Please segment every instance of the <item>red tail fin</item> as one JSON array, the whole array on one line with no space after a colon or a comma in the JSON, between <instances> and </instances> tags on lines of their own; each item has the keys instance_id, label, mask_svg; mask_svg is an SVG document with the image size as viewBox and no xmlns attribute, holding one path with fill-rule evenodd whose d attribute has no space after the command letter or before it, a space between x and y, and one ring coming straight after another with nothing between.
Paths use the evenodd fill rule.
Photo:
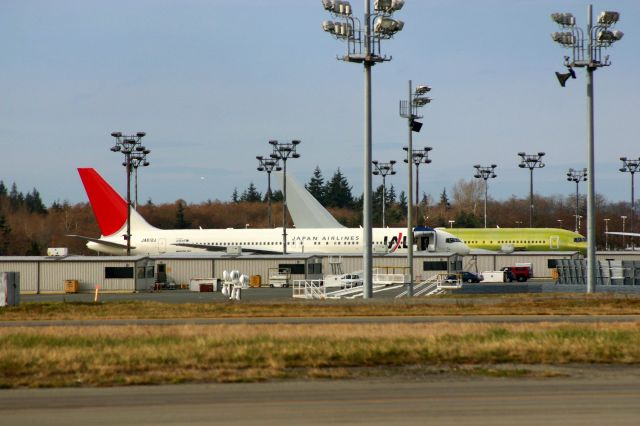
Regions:
<instances>
[{"instance_id":1,"label":"red tail fin","mask_svg":"<svg viewBox=\"0 0 640 426\"><path fill-rule=\"evenodd\" d=\"M111 235L121 229L126 222L127 218L127 206L126 202L98 173L94 168L78 168L78 170L93 210L95 216L101 231L102 235L107 236Z\"/></svg>"}]
</instances>

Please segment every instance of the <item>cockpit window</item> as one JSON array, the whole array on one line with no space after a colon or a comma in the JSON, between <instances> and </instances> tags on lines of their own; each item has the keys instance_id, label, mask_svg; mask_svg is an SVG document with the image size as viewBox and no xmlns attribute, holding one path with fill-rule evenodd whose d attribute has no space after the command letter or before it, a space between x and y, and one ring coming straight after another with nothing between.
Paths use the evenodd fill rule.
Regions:
<instances>
[{"instance_id":1,"label":"cockpit window","mask_svg":"<svg viewBox=\"0 0 640 426\"><path fill-rule=\"evenodd\" d=\"M587 238L585 237L576 237L575 239L574 237L574 242L579 243L588 241L587 240Z\"/></svg>"},{"instance_id":2,"label":"cockpit window","mask_svg":"<svg viewBox=\"0 0 640 426\"><path fill-rule=\"evenodd\" d=\"M461 242L461 240L457 238L456 238L448 237L450 238L446 238L446 243L452 243Z\"/></svg>"}]
</instances>

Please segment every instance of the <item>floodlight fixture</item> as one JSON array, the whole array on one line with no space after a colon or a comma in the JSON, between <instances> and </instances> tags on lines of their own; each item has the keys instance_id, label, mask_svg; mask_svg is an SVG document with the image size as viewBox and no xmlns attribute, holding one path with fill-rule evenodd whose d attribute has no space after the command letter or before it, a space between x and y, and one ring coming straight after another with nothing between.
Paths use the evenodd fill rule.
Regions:
<instances>
[{"instance_id":1,"label":"floodlight fixture","mask_svg":"<svg viewBox=\"0 0 640 426\"><path fill-rule=\"evenodd\" d=\"M413 105L419 107L424 106L431 102L431 98L425 97L415 97L413 100Z\"/></svg>"},{"instance_id":2,"label":"floodlight fixture","mask_svg":"<svg viewBox=\"0 0 640 426\"><path fill-rule=\"evenodd\" d=\"M401 9L404 5L405 1L403 0L374 0L374 10L381 13L390 14Z\"/></svg>"},{"instance_id":3,"label":"floodlight fixture","mask_svg":"<svg viewBox=\"0 0 640 426\"><path fill-rule=\"evenodd\" d=\"M272 228L272 202L271 179L271 175L272 171L281 171L282 169L279 164L279 159L267 158L263 156L256 156L257 161L258 160L259 164L257 168L258 171L266 171L268 178L267 200L268 206L268 220L269 228Z\"/></svg>"},{"instance_id":4,"label":"floodlight fixture","mask_svg":"<svg viewBox=\"0 0 640 426\"><path fill-rule=\"evenodd\" d=\"M127 242L126 252L128 257L131 253L131 231L130 227L131 217L131 174L135 171L135 206L137 209L137 170L139 166L147 167L150 163L146 160L146 155L152 152L141 144L141 139L147 134L144 132L138 132L134 135L123 135L121 131L111 132L111 136L115 138L116 142L114 146L109 149L113 152L121 152L125 157L125 161L121 164L125 167L127 179L127 224L125 238Z\"/></svg>"},{"instance_id":5,"label":"floodlight fixture","mask_svg":"<svg viewBox=\"0 0 640 426\"><path fill-rule=\"evenodd\" d=\"M555 32L551 34L551 36L552 40L561 44L561 45L568 46L572 46L576 44L576 37L573 33L569 32Z\"/></svg>"},{"instance_id":6,"label":"floodlight fixture","mask_svg":"<svg viewBox=\"0 0 640 426\"><path fill-rule=\"evenodd\" d=\"M484 227L487 228L487 210L488 188L488 179L497 177L497 174L495 173L496 163L489 166L482 166L477 164L473 166L476 170L474 177L475 178L484 180L485 193L484 202Z\"/></svg>"},{"instance_id":7,"label":"floodlight fixture","mask_svg":"<svg viewBox=\"0 0 640 426\"><path fill-rule=\"evenodd\" d=\"M378 34L384 38L390 38L395 34L403 29L404 25L403 21L390 18L386 17L380 17L374 21L374 32Z\"/></svg>"},{"instance_id":8,"label":"floodlight fixture","mask_svg":"<svg viewBox=\"0 0 640 426\"><path fill-rule=\"evenodd\" d=\"M613 11L602 11L599 15L597 19L598 24L605 26L609 26L613 25L618 22L620 16L619 12Z\"/></svg>"},{"instance_id":9,"label":"floodlight fixture","mask_svg":"<svg viewBox=\"0 0 640 426\"><path fill-rule=\"evenodd\" d=\"M552 20L556 22L559 25L563 27L571 27L575 26L576 22L574 15L570 13L552 13L551 16Z\"/></svg>"},{"instance_id":10,"label":"floodlight fixture","mask_svg":"<svg viewBox=\"0 0 640 426\"><path fill-rule=\"evenodd\" d=\"M620 40L624 34L622 31L618 30L611 31L607 30L603 30L597 33L597 41L603 44L608 46L615 42Z\"/></svg>"},{"instance_id":11,"label":"floodlight fixture","mask_svg":"<svg viewBox=\"0 0 640 426\"><path fill-rule=\"evenodd\" d=\"M372 173L377 176L379 175L382 176L383 182L382 207L382 227L385 228L386 226L386 215L385 211L386 207L386 176L391 175L395 175L396 173L394 169L395 160L391 160L388 162L380 162L376 160L373 160L372 163L376 169Z\"/></svg>"},{"instance_id":12,"label":"floodlight fixture","mask_svg":"<svg viewBox=\"0 0 640 426\"><path fill-rule=\"evenodd\" d=\"M413 297L413 279L414 275L413 260L413 228L414 224L413 211L413 167L415 159L413 145L413 132L419 132L424 124L418 121L422 116L418 114L419 109L430 103L431 99L423 95L432 90L430 86L422 84L418 85L413 89L411 80L408 81L408 98L399 102L399 116L407 119L408 129L408 146L403 149L407 152L407 156L404 160L408 167L408 183L407 230L408 248L407 252L408 274L410 278L407 287L407 294ZM419 161L416 165L416 221L419 216L419 166L422 162L427 163L431 161L427 155L431 148L423 150L414 150L421 153L423 161Z\"/></svg>"},{"instance_id":13,"label":"floodlight fixture","mask_svg":"<svg viewBox=\"0 0 640 426\"><path fill-rule=\"evenodd\" d=\"M599 68L611 65L608 55L602 56L602 50L607 48L622 38L623 33L608 30L621 18L619 12L611 11L603 11L598 17L596 25L593 24L592 4L587 6L587 24L585 30L574 25L569 28L575 42L571 44L562 43L564 47L571 48L571 57L565 56L564 65L574 67L584 67L587 72L588 123L587 140L587 150L588 154L587 165L589 176L587 195L587 263L588 267L587 276L587 293L595 293L596 272L596 250L595 201L594 142L594 95L593 72ZM559 23L561 27L568 28L559 21L552 16L553 20ZM562 37L558 41L566 39Z\"/></svg>"},{"instance_id":14,"label":"floodlight fixture","mask_svg":"<svg viewBox=\"0 0 640 426\"><path fill-rule=\"evenodd\" d=\"M587 168L583 168L582 170L577 170L570 168L567 173L567 181L576 183L575 209L575 233L579 232L580 225L579 214L579 183L587 180Z\"/></svg>"},{"instance_id":15,"label":"floodlight fixture","mask_svg":"<svg viewBox=\"0 0 640 426\"><path fill-rule=\"evenodd\" d=\"M286 182L287 160L290 158L299 158L300 154L296 150L298 145L300 144L300 140L294 139L290 143L284 142L279 142L276 140L269 140L269 144L273 145L273 151L270 156L273 160L281 160L283 163L283 171L284 175L283 184L283 254L287 255L287 223L286 219L287 209L287 189Z\"/></svg>"},{"instance_id":16,"label":"floodlight fixture","mask_svg":"<svg viewBox=\"0 0 640 426\"><path fill-rule=\"evenodd\" d=\"M631 232L635 232L635 225L636 220L635 207L634 180L634 176L636 172L640 171L640 158L636 159L629 159L626 157L620 157L620 159L623 163L623 167L619 168L620 172L629 172L631 175L631 221L630 226ZM632 249L634 246L632 238Z\"/></svg>"},{"instance_id":17,"label":"floodlight fixture","mask_svg":"<svg viewBox=\"0 0 640 426\"><path fill-rule=\"evenodd\" d=\"M546 165L540 159L546 154L543 152L539 152L536 154L527 154L523 152L519 152L517 155L521 157L521 161L519 164L520 168L530 168L530 217L529 226L533 228L533 213L534 209L533 198L533 170L537 168L542 168Z\"/></svg>"},{"instance_id":18,"label":"floodlight fixture","mask_svg":"<svg viewBox=\"0 0 640 426\"><path fill-rule=\"evenodd\" d=\"M402 21L391 19L391 15L402 8L405 0L375 0L374 11L371 10L371 0L364 0L364 18L360 19L354 17L351 5L347 1L322 0L323 8L332 14L335 20L323 22L322 26L323 30L338 39L346 42L346 53L337 59L349 62L363 64L364 68L364 150L363 217L363 260L362 264L363 272L363 298L371 298L373 293L372 274L373 270L372 245L373 247L372 220L372 177L371 148L372 144L371 79L371 68L376 64L392 60L382 53L382 40L390 39L396 33L402 29L404 25Z\"/></svg>"},{"instance_id":19,"label":"floodlight fixture","mask_svg":"<svg viewBox=\"0 0 640 426\"><path fill-rule=\"evenodd\" d=\"M419 186L419 166L422 164L429 164L433 161L429 157L429 153L434 148L427 146L422 149L412 149L411 153L403 160L405 163L409 163L409 158L411 158L411 162L415 165L416 173L415 181L416 185L415 198L415 214L416 222L419 221L420 215L420 202L419 193L420 195ZM409 147L406 146L402 149L409 154Z\"/></svg>"}]
</instances>

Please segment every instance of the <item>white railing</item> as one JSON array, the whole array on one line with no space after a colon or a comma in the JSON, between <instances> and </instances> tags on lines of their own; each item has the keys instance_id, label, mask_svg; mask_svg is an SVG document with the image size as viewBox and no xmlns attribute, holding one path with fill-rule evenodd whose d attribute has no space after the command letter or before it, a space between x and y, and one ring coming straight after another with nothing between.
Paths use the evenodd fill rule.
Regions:
<instances>
[{"instance_id":1,"label":"white railing","mask_svg":"<svg viewBox=\"0 0 640 426\"><path fill-rule=\"evenodd\" d=\"M293 292L292 297L296 298L313 299L324 299L327 297L326 293L326 289L323 284L323 280L293 280Z\"/></svg>"},{"instance_id":2,"label":"white railing","mask_svg":"<svg viewBox=\"0 0 640 426\"><path fill-rule=\"evenodd\" d=\"M439 273L413 286L414 296L429 296L442 294L451 289L458 289L462 287L462 282L459 274L455 280L449 279L450 274L444 273ZM395 297L397 298L406 297L408 294L408 290L406 290Z\"/></svg>"}]
</instances>

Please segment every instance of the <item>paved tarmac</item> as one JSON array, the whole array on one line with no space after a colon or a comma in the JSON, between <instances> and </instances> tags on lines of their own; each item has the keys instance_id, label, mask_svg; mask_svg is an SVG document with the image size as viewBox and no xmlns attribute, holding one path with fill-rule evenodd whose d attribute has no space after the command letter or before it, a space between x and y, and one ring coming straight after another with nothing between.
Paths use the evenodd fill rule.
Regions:
<instances>
[{"instance_id":1,"label":"paved tarmac","mask_svg":"<svg viewBox=\"0 0 640 426\"><path fill-rule=\"evenodd\" d=\"M262 425L283 424L304 425L332 424L393 425L564 425L637 425L640 418L640 368L614 368L609 371L582 373L573 378L515 379L457 376L436 374L413 378L336 381L304 381L232 384L183 385L113 388L31 389L0 390L0 424L18 426L39 424L56 425Z\"/></svg>"}]
</instances>

